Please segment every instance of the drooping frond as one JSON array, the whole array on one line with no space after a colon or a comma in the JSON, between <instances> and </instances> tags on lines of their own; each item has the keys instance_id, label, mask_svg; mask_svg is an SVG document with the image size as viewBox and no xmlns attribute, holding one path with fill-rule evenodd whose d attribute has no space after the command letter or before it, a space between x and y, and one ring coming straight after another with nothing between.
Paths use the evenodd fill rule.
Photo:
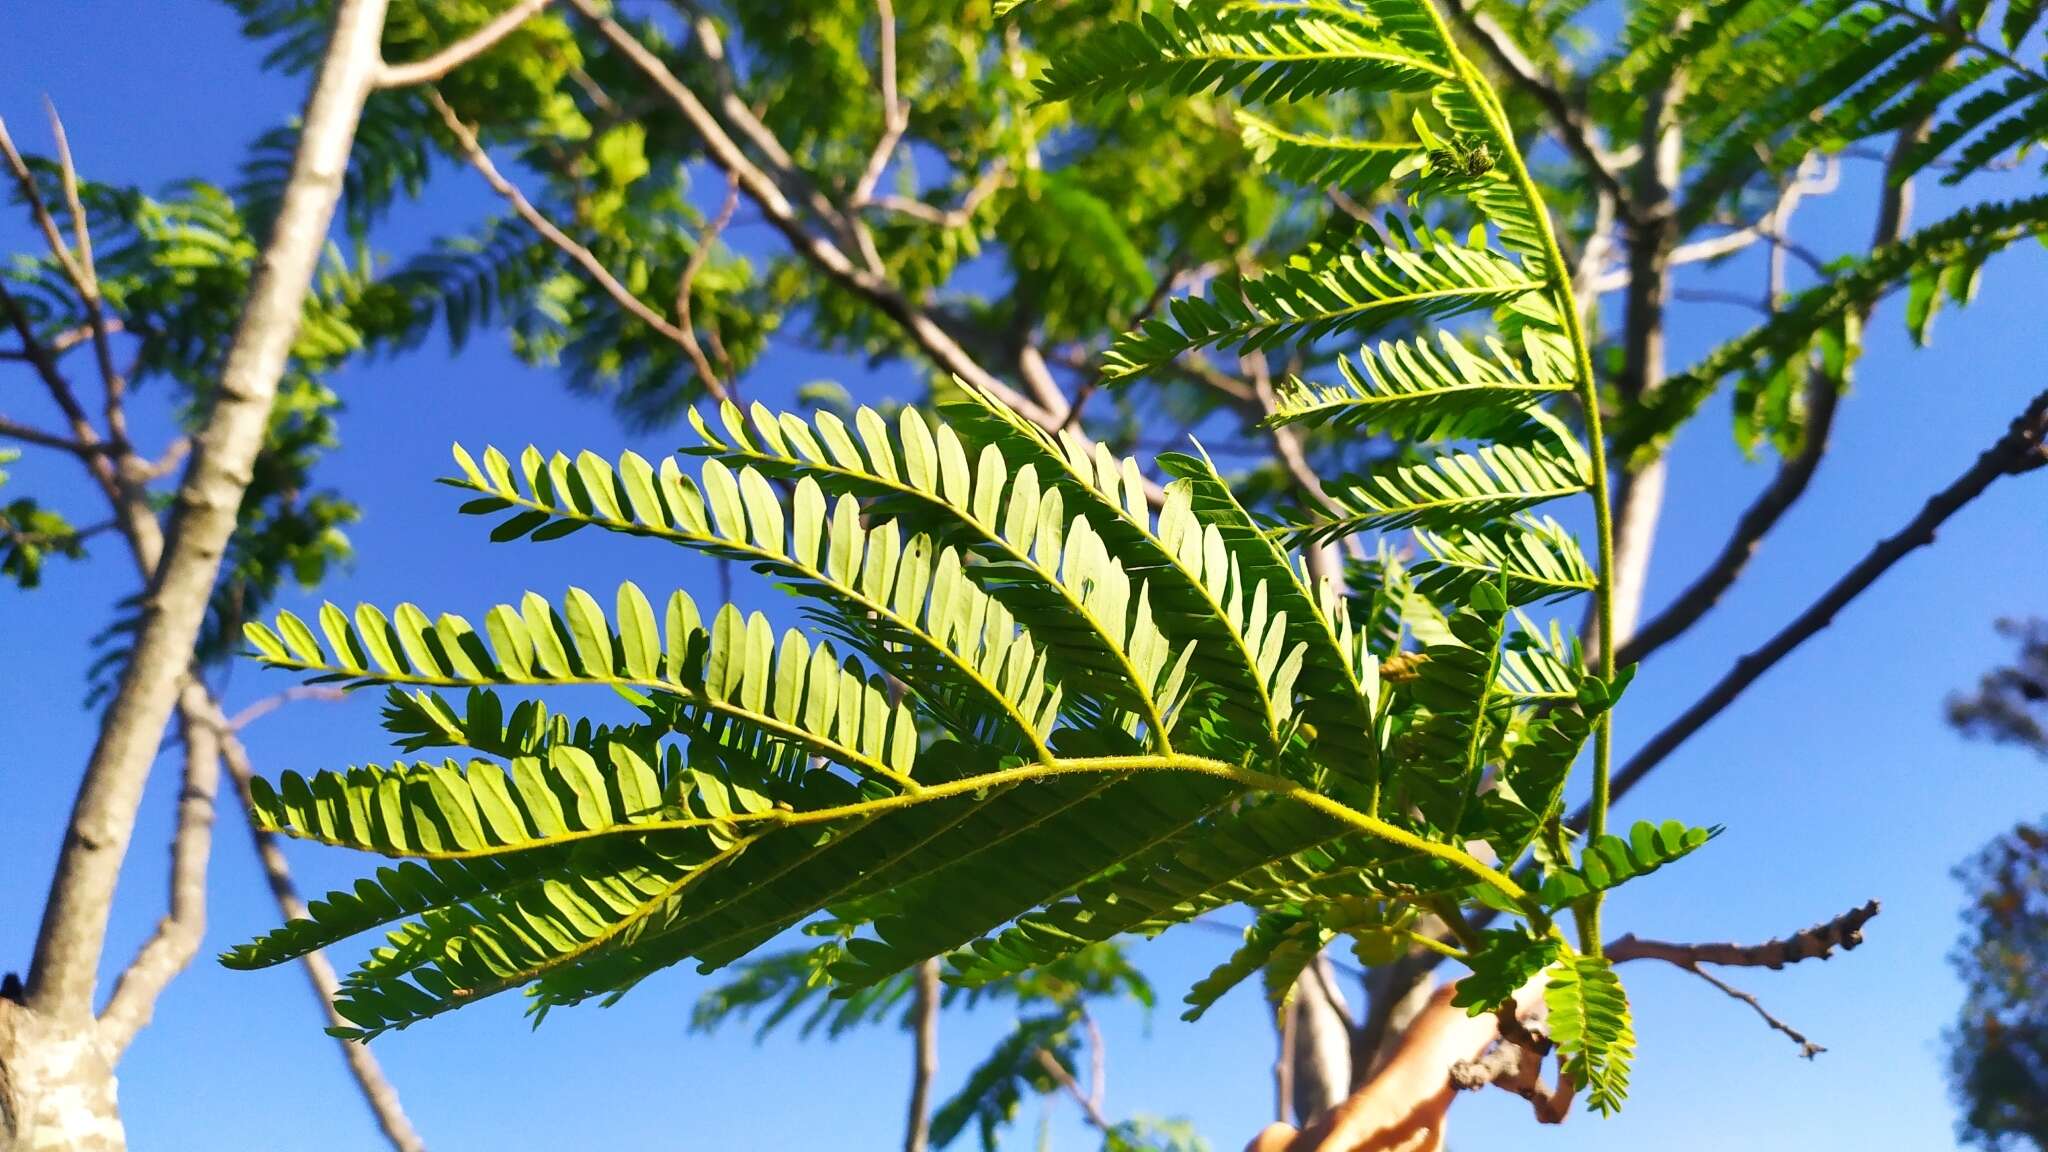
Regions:
<instances>
[{"instance_id":1,"label":"drooping frond","mask_svg":"<svg viewBox=\"0 0 2048 1152\"><path fill-rule=\"evenodd\" d=\"M1611 966L1603 957L1578 955L1553 966L1545 992L1551 1039L1556 1043L1563 1059L1563 1071L1587 1092L1589 1106L1606 1115L1617 1111L1626 1094L1635 1041L1627 995Z\"/></svg>"}]
</instances>

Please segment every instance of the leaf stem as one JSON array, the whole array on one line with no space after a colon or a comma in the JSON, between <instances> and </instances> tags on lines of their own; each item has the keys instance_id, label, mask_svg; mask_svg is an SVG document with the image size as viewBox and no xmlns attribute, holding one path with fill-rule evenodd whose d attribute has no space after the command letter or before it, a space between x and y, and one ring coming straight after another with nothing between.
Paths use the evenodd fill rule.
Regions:
<instances>
[{"instance_id":1,"label":"leaf stem","mask_svg":"<svg viewBox=\"0 0 2048 1152\"><path fill-rule=\"evenodd\" d=\"M1504 170L1527 201L1543 250L1545 280L1576 360L1577 390L1584 412L1596 527L1599 576L1594 590L1598 674L1607 680L1615 674L1614 614L1612 588L1614 533L1609 487L1610 481L1598 390L1591 361L1590 348L1566 263L1547 206L1536 187L1504 111L1489 84L1459 48L1435 0L1423 1L1454 62L1458 76L1482 111L1500 141ZM1604 710L1595 722L1593 777L1587 835L1596 837L1605 831L1609 804L1612 749L1612 710ZM1582 951L1590 956L1601 955L1601 893L1596 892L1576 912Z\"/></svg>"},{"instance_id":2,"label":"leaf stem","mask_svg":"<svg viewBox=\"0 0 2048 1152\"><path fill-rule=\"evenodd\" d=\"M1362 812L1295 781L1221 760L1178 753L1088 757L1019 765L932 784L919 789L841 805L798 811L777 809L712 818L690 816L633 822L524 840L517 843L453 851L400 853L408 859L465 859L508 854L617 835L645 835L717 826L731 828L754 824L783 827L832 823L1058 776L1153 771L1180 771L1210 776L1304 804L1364 834L1446 863L1468 874L1517 904L1527 904L1529 895L1515 880L1453 845L1425 839L1415 833ZM283 834L365 851L365 844L313 835L286 824L274 829Z\"/></svg>"}]
</instances>

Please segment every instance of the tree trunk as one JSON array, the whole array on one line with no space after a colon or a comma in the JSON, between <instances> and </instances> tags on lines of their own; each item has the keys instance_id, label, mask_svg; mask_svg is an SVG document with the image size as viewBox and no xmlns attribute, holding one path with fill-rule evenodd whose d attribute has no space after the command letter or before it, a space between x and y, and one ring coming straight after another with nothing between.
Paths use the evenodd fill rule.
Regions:
<instances>
[{"instance_id":1,"label":"tree trunk","mask_svg":"<svg viewBox=\"0 0 2048 1152\"><path fill-rule=\"evenodd\" d=\"M1334 972L1327 958L1318 956L1316 963L1301 973L1295 984L1291 1060L1291 1104L1297 1124L1306 1125L1346 1098L1352 1090L1351 1039L1353 1024L1349 1009L1334 980Z\"/></svg>"},{"instance_id":2,"label":"tree trunk","mask_svg":"<svg viewBox=\"0 0 2048 1152\"><path fill-rule=\"evenodd\" d=\"M292 174L224 366L219 391L179 488L157 570L146 589L140 632L82 781L57 864L23 995L0 1006L0 1114L8 1148L120 1149L125 1142L116 1102L115 1043L94 1017L94 999L114 894L147 777L190 664L192 649L265 432L276 389L298 331L300 315L342 186L358 119L381 66L379 50L386 0L341 0L327 53L308 99Z\"/></svg>"}]
</instances>

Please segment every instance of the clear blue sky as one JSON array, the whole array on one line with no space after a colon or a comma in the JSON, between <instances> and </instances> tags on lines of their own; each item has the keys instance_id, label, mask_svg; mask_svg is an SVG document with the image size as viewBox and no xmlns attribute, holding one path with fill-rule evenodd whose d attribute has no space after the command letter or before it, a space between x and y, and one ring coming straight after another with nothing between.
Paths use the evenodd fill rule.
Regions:
<instances>
[{"instance_id":1,"label":"clear blue sky","mask_svg":"<svg viewBox=\"0 0 2048 1152\"><path fill-rule=\"evenodd\" d=\"M1956 740L1940 721L1941 698L2004 654L1989 627L1997 615L2048 611L2048 474L2002 482L1683 750L1627 801L1621 819L1678 817L1730 829L1708 852L1621 894L1610 920L1618 928L1666 938L1755 940L1801 927L1874 896L1886 902L1864 949L1830 963L1736 977L1831 1051L1809 1064L1738 1004L1679 972L1638 965L1628 972L1643 1044L1632 1099L1622 1118L1538 1130L1518 1103L1497 1092L1459 1105L1451 1129L1458 1146L1595 1149L1937 1149L1954 1145L1938 1039L1961 995L1944 959L1955 938L1960 894L1948 870L1994 834L2048 807L2048 772L2013 753ZM434 1149L616 1146L655 1149L888 1148L900 1140L909 1038L884 1029L833 1046L686 1035L687 1013L704 980L681 970L651 980L617 1008L560 1012L534 1033L511 996L383 1039L375 1047ZM457 357L438 349L352 369L335 382L348 401L345 443L321 475L365 506L354 564L324 594L472 613L523 590L683 583L702 599L717 595L707 569L660 547L579 535L571 545L493 546L439 486L450 442L664 452L686 433L628 434L601 403L577 399L485 338ZM1626 752L1968 463L2039 388L2048 259L2032 248L1994 263L1977 306L1938 321L1934 354L1909 348L1894 304L1880 314L1829 463L1738 590L1697 631L1655 658L1635 683L1620 724ZM150 187L188 175L229 182L247 141L297 108L301 83L264 73L222 6L199 1L0 3L10 66L0 72L0 110L25 148L46 150L40 98L56 100L88 176ZM122 1067L122 1098L135 1148L371 1149L378 1141L293 967L234 975L203 958L172 989ZM93 564L61 567L36 594L0 593L0 696L12 721L0 758L0 969L25 965L65 813L94 732L81 700L90 638L133 581L111 544ZM1220 1148L1233 1148L1268 1117L1273 1034L1255 997L1240 992L1198 1026L1118 1014L1110 1020L1109 1111L1189 1115ZM1741 459L1718 408L1680 441L1650 599L1659 604L1714 550L1769 464ZM385 757L370 698L299 707L261 722L249 737L260 770L313 769ZM123 963L160 913L173 772L153 781L124 882L109 963ZM276 921L245 836L231 820L219 830L206 954ZM1190 930L1138 951L1169 1004L1232 945L1221 934ZM809 379L839 378L868 399L888 385L858 366L788 351L766 364L753 387L772 402ZM1815 243L1832 252L1860 244L1869 221L1868 176L1801 215ZM14 480L91 522L99 510L70 459L30 449ZM488 193L457 172L418 210L402 213L396 244L490 208ZM1009 1025L993 1011L945 1021L942 1088ZM1672 340L1681 363L1731 331L1740 312L1690 307ZM367 861L295 847L300 884L315 893L357 874ZM21 374L0 377L0 412L43 420L41 393ZM233 674L231 703L271 693L286 681L248 666ZM1060 1113L1055 1148L1091 1147L1068 1111ZM0 244L19 252L32 242L22 221L0 218ZM1030 1115L1013 1145L1032 1146Z\"/></svg>"}]
</instances>

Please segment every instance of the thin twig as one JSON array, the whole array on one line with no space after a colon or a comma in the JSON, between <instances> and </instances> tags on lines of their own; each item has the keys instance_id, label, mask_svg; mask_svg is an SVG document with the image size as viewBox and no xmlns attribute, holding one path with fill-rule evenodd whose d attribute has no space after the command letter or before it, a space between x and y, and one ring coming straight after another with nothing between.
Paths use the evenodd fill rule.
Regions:
<instances>
[{"instance_id":1,"label":"thin twig","mask_svg":"<svg viewBox=\"0 0 2048 1152\"><path fill-rule=\"evenodd\" d=\"M513 5L461 40L422 60L400 64L383 63L374 80L374 87L381 89L399 88L434 82L493 47L548 5L551 0L519 0Z\"/></svg>"},{"instance_id":2,"label":"thin twig","mask_svg":"<svg viewBox=\"0 0 2048 1152\"><path fill-rule=\"evenodd\" d=\"M0 415L0 437L83 456L102 454L110 450L103 444L80 442Z\"/></svg>"},{"instance_id":3,"label":"thin twig","mask_svg":"<svg viewBox=\"0 0 2048 1152\"><path fill-rule=\"evenodd\" d=\"M1826 1051L1825 1047L1816 1043L1765 1009L1757 997L1722 980L1710 972L1695 965L1687 966L1687 970L1731 997L1747 1003L1765 1022L1769 1027L1784 1034L1799 1045L1801 1057L1809 1060Z\"/></svg>"},{"instance_id":4,"label":"thin twig","mask_svg":"<svg viewBox=\"0 0 2048 1152\"><path fill-rule=\"evenodd\" d=\"M1049 1049L1040 1047L1035 1054L1036 1061L1061 1085L1080 1107L1088 1123L1099 1131L1107 1133L1113 1126L1096 1103L1092 1101L1070 1072Z\"/></svg>"},{"instance_id":5,"label":"thin twig","mask_svg":"<svg viewBox=\"0 0 2048 1152\"><path fill-rule=\"evenodd\" d=\"M943 209L914 198L890 194L874 196L867 201L867 206L888 211L950 230L966 227L979 207L1000 187L1008 174L1008 161L1006 157L998 157L973 181L956 207Z\"/></svg>"},{"instance_id":6,"label":"thin twig","mask_svg":"<svg viewBox=\"0 0 2048 1152\"><path fill-rule=\"evenodd\" d=\"M724 362L725 374L715 370L697 337L691 295L694 280L707 262L721 234L730 222L737 208L739 193L738 182L728 177L726 194L720 209L701 231L678 282L676 306L679 330L685 351L690 357L706 387L722 399L729 397L729 386L725 378L731 367L730 362ZM721 361L725 361L722 348L713 333L714 347L719 348Z\"/></svg>"},{"instance_id":7,"label":"thin twig","mask_svg":"<svg viewBox=\"0 0 2048 1152\"><path fill-rule=\"evenodd\" d=\"M542 238L577 264L601 289L630 314L658 334L687 350L695 340L633 294L588 248L571 237L544 214L494 165L473 131L432 87L425 89L426 99L439 115L473 168ZM720 401L730 399L723 386L714 376L705 379L707 390Z\"/></svg>"},{"instance_id":8,"label":"thin twig","mask_svg":"<svg viewBox=\"0 0 2048 1152\"><path fill-rule=\"evenodd\" d=\"M104 390L103 412L108 439L118 447L129 443L124 403L127 381L115 364L110 337L111 327L100 290L86 209L83 205L76 168L64 127L54 105L45 101L59 166L60 180L76 243L74 285L87 316L87 324Z\"/></svg>"},{"instance_id":9,"label":"thin twig","mask_svg":"<svg viewBox=\"0 0 2048 1152\"><path fill-rule=\"evenodd\" d=\"M228 731L238 734L252 723L289 703L312 700L333 702L346 699L346 690L326 685L307 684L293 686L253 702L227 720Z\"/></svg>"},{"instance_id":10,"label":"thin twig","mask_svg":"<svg viewBox=\"0 0 2048 1152\"><path fill-rule=\"evenodd\" d=\"M898 85L897 30L892 0L875 0L878 22L878 76L884 124L883 132L851 194L848 204L856 210L866 204L900 144L908 127L909 113L907 105L900 97Z\"/></svg>"}]
</instances>

